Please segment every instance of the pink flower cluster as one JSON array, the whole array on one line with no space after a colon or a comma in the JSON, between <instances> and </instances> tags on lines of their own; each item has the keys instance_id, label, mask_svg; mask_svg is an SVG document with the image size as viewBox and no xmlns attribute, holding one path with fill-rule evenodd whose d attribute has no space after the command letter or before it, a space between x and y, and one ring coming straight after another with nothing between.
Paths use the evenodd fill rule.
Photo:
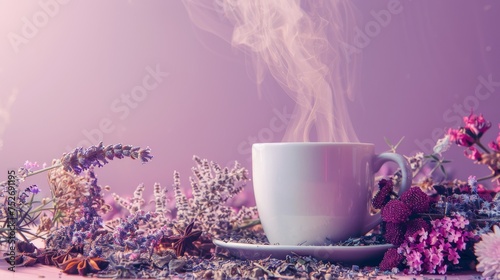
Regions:
<instances>
[{"instance_id":1,"label":"pink flower cluster","mask_svg":"<svg viewBox=\"0 0 500 280\"><path fill-rule=\"evenodd\" d=\"M468 117L464 117L465 126L458 129L449 129L448 133L452 141L455 141L458 145L466 147L470 147L477 143L481 137L491 126L491 122L487 122L482 115L482 114L478 116L471 113Z\"/></svg>"},{"instance_id":2,"label":"pink flower cluster","mask_svg":"<svg viewBox=\"0 0 500 280\"><path fill-rule=\"evenodd\" d=\"M445 274L448 268L453 265L458 265L460 258L460 252L465 250L467 243L474 235L465 228L470 223L465 217L456 214L452 217L446 217L431 221L432 227L429 231L422 228L411 236L407 237L405 241L396 251L404 257L403 261L408 267L408 273L415 274L423 272L426 273L434 273Z\"/></svg>"},{"instance_id":3,"label":"pink flower cluster","mask_svg":"<svg viewBox=\"0 0 500 280\"><path fill-rule=\"evenodd\" d=\"M467 117L464 117L465 126L458 129L449 129L448 133L450 140L455 141L456 144L467 148L464 152L465 156L470 159L475 161L475 163L487 165L492 172L492 174L484 179L495 179L500 186L500 132L495 141L491 141L487 146L483 145L480 140L483 134L491 128L491 122L485 120L482 115L477 116L472 113Z\"/></svg>"},{"instance_id":4,"label":"pink flower cluster","mask_svg":"<svg viewBox=\"0 0 500 280\"><path fill-rule=\"evenodd\" d=\"M424 213L428 211L430 207L430 197L422 191L419 187L412 187L407 191L398 199L391 199L393 191L393 185L391 180L380 180L379 185L380 189L373 201L374 208L381 208L381 214L385 231L384 236L386 241L397 246L401 245L407 236L411 235L422 228L427 229L430 227L427 222L422 219L417 217L417 214Z\"/></svg>"}]
</instances>

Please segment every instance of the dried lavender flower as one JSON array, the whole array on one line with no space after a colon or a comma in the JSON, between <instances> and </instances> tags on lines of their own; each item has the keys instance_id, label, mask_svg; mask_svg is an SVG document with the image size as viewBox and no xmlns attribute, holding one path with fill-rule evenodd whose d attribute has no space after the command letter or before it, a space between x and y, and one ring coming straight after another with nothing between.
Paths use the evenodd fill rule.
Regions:
<instances>
[{"instance_id":1,"label":"dried lavender flower","mask_svg":"<svg viewBox=\"0 0 500 280\"><path fill-rule=\"evenodd\" d=\"M133 159L140 159L142 163L146 163L153 158L150 152L150 148L143 149L129 145L116 144L104 147L102 141L96 146L91 146L85 149L80 147L69 153L63 155L61 159L61 163L66 171L72 171L77 174L78 174L84 170L88 169L92 166L102 167L103 165L108 163L108 160L112 160L116 158L120 159L125 157L129 157Z\"/></svg>"},{"instance_id":2,"label":"dried lavender flower","mask_svg":"<svg viewBox=\"0 0 500 280\"><path fill-rule=\"evenodd\" d=\"M199 221L199 225L204 232L216 237L221 237L229 233L231 229L236 228L245 221L237 219L238 213L230 207L224 205L228 200L240 192L245 185L248 178L248 171L237 163L231 168L222 168L216 163L194 156L193 159L197 165L191 169L194 176L190 178L191 185L193 192L193 197L188 199L181 189L180 176L178 172L174 172L174 193L177 211L177 221L183 229L193 220ZM240 214L248 218L257 212L245 210L245 214Z\"/></svg>"},{"instance_id":3,"label":"dried lavender flower","mask_svg":"<svg viewBox=\"0 0 500 280\"><path fill-rule=\"evenodd\" d=\"M96 207L99 215L104 214L111 210L111 206L105 203L101 192L102 188L97 185L97 179L92 167L78 175L65 170L62 166L48 171L48 180L53 198L53 224L58 225L69 225L80 218L84 217L84 213L85 201L90 198L93 202L93 207ZM56 165L60 162L55 160L52 165ZM45 227L40 227L39 230L41 230Z\"/></svg>"}]
</instances>

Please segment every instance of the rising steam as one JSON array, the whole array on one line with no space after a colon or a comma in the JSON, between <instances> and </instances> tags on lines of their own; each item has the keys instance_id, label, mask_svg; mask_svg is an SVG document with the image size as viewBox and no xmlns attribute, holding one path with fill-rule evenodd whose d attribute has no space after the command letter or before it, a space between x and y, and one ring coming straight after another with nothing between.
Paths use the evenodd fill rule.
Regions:
<instances>
[{"instance_id":1,"label":"rising steam","mask_svg":"<svg viewBox=\"0 0 500 280\"><path fill-rule=\"evenodd\" d=\"M14 102L18 93L18 89L14 88L11 93L12 94L9 94L5 100L0 99L0 150L2 150L3 145L3 141L2 137L5 131L7 126L10 122L10 112L12 105Z\"/></svg>"},{"instance_id":2,"label":"rising steam","mask_svg":"<svg viewBox=\"0 0 500 280\"><path fill-rule=\"evenodd\" d=\"M253 63L257 84L261 84L268 71L296 103L294 117L288 127L283 140L287 142L309 141L315 127L317 140L327 142L358 142L357 137L352 127L345 103L346 98L352 99L353 69L355 62L349 60L344 51L350 33L347 29L354 30L352 23L354 19L350 1L334 0L311 0L304 2L296 0L215 0L209 1L193 0L183 0L192 21L200 28L217 35L239 48L247 52Z\"/></svg>"}]
</instances>

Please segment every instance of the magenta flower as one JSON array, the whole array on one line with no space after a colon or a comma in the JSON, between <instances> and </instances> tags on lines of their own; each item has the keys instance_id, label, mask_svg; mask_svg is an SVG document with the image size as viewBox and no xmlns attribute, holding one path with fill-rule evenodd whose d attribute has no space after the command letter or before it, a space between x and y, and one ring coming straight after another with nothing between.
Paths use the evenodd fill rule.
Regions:
<instances>
[{"instance_id":1,"label":"magenta flower","mask_svg":"<svg viewBox=\"0 0 500 280\"><path fill-rule=\"evenodd\" d=\"M419 252L415 251L411 251L407 256L406 259L407 265L408 265L410 269L410 273L417 272L421 271L422 269L422 267L421 267L423 263L422 258L422 254Z\"/></svg>"},{"instance_id":2,"label":"magenta flower","mask_svg":"<svg viewBox=\"0 0 500 280\"><path fill-rule=\"evenodd\" d=\"M457 239L456 246L459 251L465 250L467 244L466 244L469 238L472 237L472 234L467 234L470 232L464 231L464 235L463 233L458 240Z\"/></svg>"},{"instance_id":3,"label":"magenta flower","mask_svg":"<svg viewBox=\"0 0 500 280\"><path fill-rule=\"evenodd\" d=\"M472 146L470 147L464 151L464 155L468 158L475 161L481 161L482 157L482 153L479 152L479 150Z\"/></svg>"},{"instance_id":4,"label":"magenta flower","mask_svg":"<svg viewBox=\"0 0 500 280\"><path fill-rule=\"evenodd\" d=\"M411 209L413 214L419 213L423 213L428 211L430 207L430 200L429 196L422 191L419 187L411 187L409 190L404 193L401 197L401 201L407 205L409 209Z\"/></svg>"},{"instance_id":5,"label":"magenta flower","mask_svg":"<svg viewBox=\"0 0 500 280\"><path fill-rule=\"evenodd\" d=\"M448 251L448 261L449 261L456 265L457 263L458 265L459 261L460 257L455 248L449 248Z\"/></svg>"},{"instance_id":6,"label":"magenta flower","mask_svg":"<svg viewBox=\"0 0 500 280\"><path fill-rule=\"evenodd\" d=\"M387 222L398 223L404 222L408 220L409 216L411 215L411 211L405 203L399 200L391 200L386 204L381 213L383 221Z\"/></svg>"},{"instance_id":7,"label":"magenta flower","mask_svg":"<svg viewBox=\"0 0 500 280\"><path fill-rule=\"evenodd\" d=\"M454 220L453 221L453 225L458 228L460 229L464 229L468 224L469 226L469 220L467 220L464 216L458 215L456 215Z\"/></svg>"},{"instance_id":8,"label":"magenta flower","mask_svg":"<svg viewBox=\"0 0 500 280\"><path fill-rule=\"evenodd\" d=\"M390 248L384 255L384 257L382 261L379 266L380 269L384 271L386 270L390 270L395 267L397 267L400 265L404 258L402 254L398 253L398 250L395 248Z\"/></svg>"},{"instance_id":9,"label":"magenta flower","mask_svg":"<svg viewBox=\"0 0 500 280\"><path fill-rule=\"evenodd\" d=\"M402 244L404 242L405 238L405 225L402 223L397 223L387 222L385 228L385 232L384 237L386 241L394 245L398 246Z\"/></svg>"},{"instance_id":10,"label":"magenta flower","mask_svg":"<svg viewBox=\"0 0 500 280\"><path fill-rule=\"evenodd\" d=\"M461 237L461 233L459 231L451 230L448 232L448 236L447 238L448 242L456 242L454 243L458 242L459 238Z\"/></svg>"},{"instance_id":11,"label":"magenta flower","mask_svg":"<svg viewBox=\"0 0 500 280\"><path fill-rule=\"evenodd\" d=\"M500 152L500 133L499 133L496 139L496 143L495 141L492 141L489 143L489 147L495 151L498 152ZM500 128L500 123L499 125L499 130Z\"/></svg>"},{"instance_id":12,"label":"magenta flower","mask_svg":"<svg viewBox=\"0 0 500 280\"><path fill-rule=\"evenodd\" d=\"M424 250L424 254L426 258L426 264L425 264L427 272L434 273L435 273L436 268L441 265L442 265L443 259L443 254L441 250L437 250L439 249L435 246Z\"/></svg>"},{"instance_id":13,"label":"magenta flower","mask_svg":"<svg viewBox=\"0 0 500 280\"><path fill-rule=\"evenodd\" d=\"M379 190L375 196L372 201L372 204L375 209L380 209L384 207L391 199L391 196L393 192L393 184L392 180L389 180L381 179L378 184L379 186Z\"/></svg>"},{"instance_id":14,"label":"magenta flower","mask_svg":"<svg viewBox=\"0 0 500 280\"><path fill-rule=\"evenodd\" d=\"M422 239L427 239L428 232L429 232L431 228L428 222L421 218L417 218L415 219L411 219L407 224L406 222L406 227L407 229L405 235L406 238L414 235L418 232L422 230L423 230L425 234L425 238ZM422 238L423 236L419 237ZM419 241L422 242L422 240Z\"/></svg>"},{"instance_id":15,"label":"magenta flower","mask_svg":"<svg viewBox=\"0 0 500 280\"><path fill-rule=\"evenodd\" d=\"M425 220L410 227L418 227L418 224L422 225L419 230L414 232L411 236L406 236L404 241L398 249L398 251L404 258L402 263L408 267L408 272L413 274L422 273L436 273L445 274L448 269L454 265L458 264L461 257L460 252L466 249L466 244L473 235L464 227L468 224L468 220L464 217L457 214L453 216L431 221L432 227L426 226ZM386 261L384 256L383 264L387 265L394 262L394 257L387 256L391 258Z\"/></svg>"},{"instance_id":16,"label":"magenta flower","mask_svg":"<svg viewBox=\"0 0 500 280\"><path fill-rule=\"evenodd\" d=\"M470 131L464 128L461 128L457 130L455 129L449 129L448 134L449 136L450 134L450 139L451 141L455 141L456 144L460 146L469 147L475 144L476 143L476 139L475 139Z\"/></svg>"},{"instance_id":17,"label":"magenta flower","mask_svg":"<svg viewBox=\"0 0 500 280\"><path fill-rule=\"evenodd\" d=\"M491 129L491 122L487 122L484 118L482 114L478 116L473 114L472 111L469 117L464 117L465 127L465 128L470 130L475 136L476 134L476 139L479 139L490 127Z\"/></svg>"},{"instance_id":18,"label":"magenta flower","mask_svg":"<svg viewBox=\"0 0 500 280\"><path fill-rule=\"evenodd\" d=\"M447 269L447 265L444 265L440 266L437 270L438 273L444 275L446 273Z\"/></svg>"}]
</instances>

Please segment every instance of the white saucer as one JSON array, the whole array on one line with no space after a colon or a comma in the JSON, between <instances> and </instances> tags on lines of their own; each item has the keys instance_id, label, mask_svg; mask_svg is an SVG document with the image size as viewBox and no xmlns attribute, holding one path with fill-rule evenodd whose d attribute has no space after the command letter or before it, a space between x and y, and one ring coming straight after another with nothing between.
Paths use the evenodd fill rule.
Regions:
<instances>
[{"instance_id":1,"label":"white saucer","mask_svg":"<svg viewBox=\"0 0 500 280\"><path fill-rule=\"evenodd\" d=\"M340 262L356 264L373 263L378 264L386 251L395 246L391 244L385 244L365 246L299 246L277 245L270 245L252 244L232 242L226 242L219 240L212 240L216 246L227 249L232 256L242 259L248 259L252 260L259 259L263 259L269 257L280 259L284 259L288 255L312 256L316 259L333 262Z\"/></svg>"}]
</instances>

